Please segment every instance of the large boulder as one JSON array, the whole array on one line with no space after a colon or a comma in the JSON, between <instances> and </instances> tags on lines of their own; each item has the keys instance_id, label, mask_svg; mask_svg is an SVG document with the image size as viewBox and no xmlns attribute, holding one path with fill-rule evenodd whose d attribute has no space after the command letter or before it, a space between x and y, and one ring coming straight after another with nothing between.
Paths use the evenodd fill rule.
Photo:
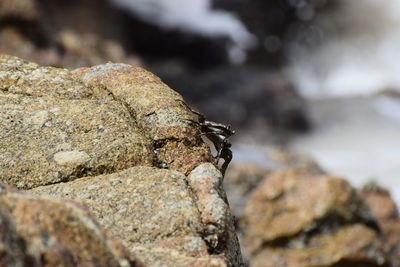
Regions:
<instances>
[{"instance_id":1,"label":"large boulder","mask_svg":"<svg viewBox=\"0 0 400 267\"><path fill-rule=\"evenodd\" d=\"M278 172L274 172L266 177L264 181L252 193L245 208L241 224L245 238L245 248L251 259L252 266L347 266L390 266L391 261L386 245L376 218L372 216L367 205L362 200L359 194L344 179L322 174L313 174L308 171L299 169Z\"/></svg>"},{"instance_id":2,"label":"large boulder","mask_svg":"<svg viewBox=\"0 0 400 267\"><path fill-rule=\"evenodd\" d=\"M111 237L119 239L131 254L148 266L242 266L242 261L238 243L222 183L223 178L217 167L213 165L209 147L202 140L199 126L192 122L197 118L184 102L181 96L162 83L160 79L145 70L127 65L110 63L90 68L84 68L71 71L49 67L42 67L15 57L2 55L0 59L0 123L4 126L0 134L0 181L24 189L29 189L32 194L61 202L70 199L88 208L93 216ZM26 216L31 216L28 207Z\"/></svg>"},{"instance_id":3,"label":"large boulder","mask_svg":"<svg viewBox=\"0 0 400 267\"><path fill-rule=\"evenodd\" d=\"M80 201L86 205L98 220L113 236L118 238L131 252L150 266L187 266L194 262L203 264L207 266L225 266L225 260L220 256L210 256L206 250L213 250L215 255L223 253L229 258L239 259L237 253L239 248L231 226L229 210L225 200L224 192L217 192L222 189L220 185L222 178L220 173L212 164L204 164L196 168L187 178L180 172L149 167L134 167L118 173L93 177L82 178L71 182L39 187L29 191L35 195L50 196L57 199L71 198ZM163 265L159 262L158 258L171 263ZM193 192L196 196L196 201L190 196ZM227 245L237 248L227 250Z\"/></svg>"},{"instance_id":4,"label":"large boulder","mask_svg":"<svg viewBox=\"0 0 400 267\"><path fill-rule=\"evenodd\" d=\"M73 73L67 70L40 66L9 56L0 56L0 117L2 121L3 129L0 134L2 141L0 145L0 174L3 181L21 188L28 188L70 180L86 176L110 173L135 166L163 165L187 174L197 165L210 160L209 148L201 140L198 127L194 127L190 120L194 120L193 115L184 104L181 96L162 83L157 77L142 69L122 64L108 64L86 69L81 69Z\"/></svg>"}]
</instances>

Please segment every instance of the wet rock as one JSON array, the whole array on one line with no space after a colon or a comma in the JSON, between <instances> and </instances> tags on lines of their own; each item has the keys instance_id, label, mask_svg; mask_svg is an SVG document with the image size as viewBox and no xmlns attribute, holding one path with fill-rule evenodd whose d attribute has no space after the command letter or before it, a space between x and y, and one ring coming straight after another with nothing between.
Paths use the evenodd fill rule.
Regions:
<instances>
[{"instance_id":1,"label":"wet rock","mask_svg":"<svg viewBox=\"0 0 400 267\"><path fill-rule=\"evenodd\" d=\"M291 170L283 172L275 172L268 176L258 188L252 193L246 206L241 224L245 238L245 247L251 258L253 266L275 266L279 265L288 266L354 266L358 264L370 264L367 266L388 266L390 262L378 225L365 204L357 193L345 180L327 175L313 175L303 170Z\"/></svg>"},{"instance_id":2,"label":"wet rock","mask_svg":"<svg viewBox=\"0 0 400 267\"><path fill-rule=\"evenodd\" d=\"M5 185L1 185L0 200L0 266L130 266L143 266L140 262L131 258L117 241L107 236L103 230L89 214L86 209L70 201L57 201L44 198L34 197L28 194L14 190Z\"/></svg>"}]
</instances>

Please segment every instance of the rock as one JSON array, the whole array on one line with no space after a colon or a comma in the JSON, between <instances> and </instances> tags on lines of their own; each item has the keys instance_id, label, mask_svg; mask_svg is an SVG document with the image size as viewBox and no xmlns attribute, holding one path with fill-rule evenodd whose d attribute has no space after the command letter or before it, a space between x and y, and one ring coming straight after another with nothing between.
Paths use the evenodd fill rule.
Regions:
<instances>
[{"instance_id":1,"label":"rock","mask_svg":"<svg viewBox=\"0 0 400 267\"><path fill-rule=\"evenodd\" d=\"M56 49L52 48L44 49L38 48L34 41L29 39L27 35L24 30L12 24L10 25L6 24L4 25L0 25L0 54L9 54L16 55L22 58L27 59L40 63L41 65L45 65L60 66L60 62L61 60L58 54ZM42 40L46 38L40 35L38 35L35 31L30 35L36 36ZM31 24L29 24L29 29L31 28Z\"/></svg>"},{"instance_id":2,"label":"rock","mask_svg":"<svg viewBox=\"0 0 400 267\"><path fill-rule=\"evenodd\" d=\"M311 174L324 174L323 170L310 158L306 156L297 154L286 150L278 149L268 149L268 151L263 151L262 153L257 155L260 159L260 164L263 160L265 162L262 166L256 163L236 162L231 164L224 178L224 188L227 193L231 208L235 216L238 218L242 217L243 210L247 200L254 189L268 176L275 171L280 170L286 170L290 169L303 170ZM250 154L255 152L257 150L252 150L239 150L236 154Z\"/></svg>"},{"instance_id":3,"label":"rock","mask_svg":"<svg viewBox=\"0 0 400 267\"><path fill-rule=\"evenodd\" d=\"M139 57L132 55L128 55L120 44L113 40L106 40L93 33L79 33L72 31L64 31L59 32L55 37L58 49L61 51L59 55L59 61L57 65L69 68L83 67L101 64L109 61L116 62L123 62L135 66L139 66L143 65Z\"/></svg>"},{"instance_id":4,"label":"rock","mask_svg":"<svg viewBox=\"0 0 400 267\"><path fill-rule=\"evenodd\" d=\"M129 257L128 255L117 241L107 236L103 230L89 214L86 209L71 201L56 201L44 198L36 197L15 190L2 184L0 188L0 266L122 266L143 266L140 262Z\"/></svg>"},{"instance_id":5,"label":"rock","mask_svg":"<svg viewBox=\"0 0 400 267\"><path fill-rule=\"evenodd\" d=\"M84 164L90 160L90 156L87 153L78 151L61 151L63 152L59 152L54 155L54 159L58 165L72 165L79 166Z\"/></svg>"},{"instance_id":6,"label":"rock","mask_svg":"<svg viewBox=\"0 0 400 267\"><path fill-rule=\"evenodd\" d=\"M128 111L119 103L101 95L96 96L94 90L86 86L80 81L73 78L67 70L39 67L35 64L24 62L16 58L5 56L0 56L0 120L3 128L0 134L2 141L0 145L0 173L2 181L20 188L30 188L40 185L72 180L80 177L105 173L109 173L137 165L151 165L153 160L152 141L143 134L141 130L135 124Z\"/></svg>"},{"instance_id":7,"label":"rock","mask_svg":"<svg viewBox=\"0 0 400 267\"><path fill-rule=\"evenodd\" d=\"M0 3L0 54L10 54L45 65L55 66L69 68L74 68L101 64L109 61L126 63L136 66L141 66L142 63L138 56L131 54L128 55L120 43L114 40L94 33L98 33L98 30L92 30L82 31L82 23L78 22L79 26L74 31L70 30L65 30L65 28L72 28L65 25L65 19L60 28L56 30L52 17L56 12L60 14L55 17L60 18L64 14L72 13L76 14L73 19L76 24L78 13L83 14L82 10L67 12L62 3L58 3L56 10L50 11L48 9L49 3L41 1L31 0L2 0ZM91 20L86 18L89 23L98 25L98 22L104 21L104 16L101 18ZM89 3L91 10L97 10L104 0L93 9L92 3ZM115 15L112 20L114 25L116 19ZM103 8L105 12L110 11L110 9ZM68 4L72 6L75 5L70 2ZM114 33L116 27L112 26Z\"/></svg>"},{"instance_id":8,"label":"rock","mask_svg":"<svg viewBox=\"0 0 400 267\"><path fill-rule=\"evenodd\" d=\"M197 205L202 223L205 225L205 239L215 252L222 253L232 262L241 263L240 245L235 232L234 220L229 208L228 201L224 190L222 186L223 176L211 163L206 163L195 168L188 177L188 182L197 199Z\"/></svg>"},{"instance_id":9,"label":"rock","mask_svg":"<svg viewBox=\"0 0 400 267\"><path fill-rule=\"evenodd\" d=\"M181 237L169 238L152 243L148 245L142 245L134 248L134 254L149 266L202 266L207 267L209 266L214 267L237 266L241 266L240 263L233 263L229 264L226 259L226 258L220 255L208 255L208 249L203 239L198 237L185 236L187 237Z\"/></svg>"},{"instance_id":10,"label":"rock","mask_svg":"<svg viewBox=\"0 0 400 267\"><path fill-rule=\"evenodd\" d=\"M72 180L81 177L115 172L134 166L146 166L163 164L172 169L181 171L186 174L199 164L210 160L209 148L200 138L199 129L192 126L189 120L194 117L183 103L182 97L163 84L157 77L141 69L122 64L108 64L88 69L82 69L72 73L67 70L41 66L8 56L0 56L0 119L4 127L0 134L3 141L0 145L0 173L3 181L21 188L32 188L37 186Z\"/></svg>"},{"instance_id":11,"label":"rock","mask_svg":"<svg viewBox=\"0 0 400 267\"><path fill-rule=\"evenodd\" d=\"M184 175L178 172L147 167L133 167L118 173L78 179L71 182L39 187L30 190L33 194L46 195L59 199L71 198L80 200L87 205L99 222L114 236L123 241L124 245L129 248L138 244L151 242L172 236L183 236L187 235L198 236L203 231L202 226L197 208L190 196Z\"/></svg>"},{"instance_id":12,"label":"rock","mask_svg":"<svg viewBox=\"0 0 400 267\"><path fill-rule=\"evenodd\" d=\"M249 164L233 163L229 168L226 174L224 181L224 187L227 193L231 208L234 215L238 218L240 218L249 195L266 176L271 173L271 170L262 167L254 164Z\"/></svg>"},{"instance_id":13,"label":"rock","mask_svg":"<svg viewBox=\"0 0 400 267\"><path fill-rule=\"evenodd\" d=\"M202 262L205 267L212 263L216 266L225 266L226 262L223 258L212 256L207 250L213 249L215 254L221 254L226 256L230 262L240 263L239 247L233 228L229 228L229 208L215 189L221 185L217 180L212 188L201 186L204 180L222 179L221 174L210 163L198 167L190 173L188 186L185 176L179 172L148 167L134 167L118 173L93 177L82 178L71 182L33 188L30 192L36 195L43 195L58 199L70 198L78 200L87 205L92 213L97 219L113 236L117 238L138 258L150 266L185 266L191 262ZM196 188L192 186L191 179L197 179L199 184ZM172 265L160 265L161 260L168 262ZM196 197L197 202L191 197L192 189ZM202 192L195 191L204 188ZM218 244L213 246L212 241Z\"/></svg>"},{"instance_id":14,"label":"rock","mask_svg":"<svg viewBox=\"0 0 400 267\"><path fill-rule=\"evenodd\" d=\"M0 20L15 18L30 21L37 20L39 16L38 17L39 14L37 5L36 0L3 0L1 1L0 2Z\"/></svg>"},{"instance_id":15,"label":"rock","mask_svg":"<svg viewBox=\"0 0 400 267\"><path fill-rule=\"evenodd\" d=\"M195 120L195 118L183 101L182 97L166 85L156 76L140 68L133 68L128 65L110 63L90 68L85 68L79 69L73 72L75 77L82 80L88 87L95 86L101 86L107 90L115 100L123 104L126 108L135 118L139 127L143 129L154 142L154 149L157 159L159 165L163 164L172 169L188 174L193 168L201 163L211 161L211 155L208 147L200 138L199 128L193 126L190 120Z\"/></svg>"},{"instance_id":16,"label":"rock","mask_svg":"<svg viewBox=\"0 0 400 267\"><path fill-rule=\"evenodd\" d=\"M400 266L400 220L397 206L391 197L389 191L376 185L371 184L364 187L361 192L361 196L370 209L372 213L378 221L381 228L391 256L392 266Z\"/></svg>"},{"instance_id":17,"label":"rock","mask_svg":"<svg viewBox=\"0 0 400 267\"><path fill-rule=\"evenodd\" d=\"M374 231L365 226L356 224L351 226L345 226L332 235L319 235L309 240L304 240L300 243L308 243L305 247L295 244L291 247L287 248L275 248L271 247L263 250L252 259L252 266L258 267L279 266L359 266L390 266L384 256L383 245Z\"/></svg>"},{"instance_id":18,"label":"rock","mask_svg":"<svg viewBox=\"0 0 400 267\"><path fill-rule=\"evenodd\" d=\"M241 224L245 238L245 247L251 258L253 266L275 266L279 265L290 266L355 266L359 264L369 264L369 266L388 266L391 262L385 250L385 245L376 222L356 191L343 179L327 175L313 174L303 170L289 170L282 172L275 172L268 176L258 188L253 191L246 206Z\"/></svg>"},{"instance_id":19,"label":"rock","mask_svg":"<svg viewBox=\"0 0 400 267\"><path fill-rule=\"evenodd\" d=\"M222 174L211 162L210 148L201 139L199 126L192 122L196 117L183 101L182 97L164 84L154 75L142 69L123 64L113 63L71 71L49 67L42 67L15 57L2 55L0 59L0 123L5 126L0 133L0 167L0 181L23 188L40 197L51 198L57 203L66 202L70 199L87 207L96 220L105 228L110 236L119 240L129 252L149 266L243 266L239 247L225 193L222 188ZM26 214L29 218L31 214L27 207ZM32 216L41 217L34 211Z\"/></svg>"}]
</instances>

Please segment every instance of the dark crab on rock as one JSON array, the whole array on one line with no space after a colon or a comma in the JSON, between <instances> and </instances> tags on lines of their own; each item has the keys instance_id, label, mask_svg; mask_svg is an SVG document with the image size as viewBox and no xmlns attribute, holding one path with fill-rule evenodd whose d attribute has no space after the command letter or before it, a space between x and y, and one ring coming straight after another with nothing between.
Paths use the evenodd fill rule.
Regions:
<instances>
[{"instance_id":1,"label":"dark crab on rock","mask_svg":"<svg viewBox=\"0 0 400 267\"><path fill-rule=\"evenodd\" d=\"M214 156L215 164L219 165L218 164L221 157L224 161L220 169L224 176L228 166L232 159L231 143L229 142L229 138L236 132L231 129L230 125L226 125L219 123L211 121L206 120L205 115L199 112L194 110L189 106L183 102L193 114L197 115L197 121L189 120L191 122L196 124L200 126L201 133L209 139L213 144L217 152L216 156Z\"/></svg>"}]
</instances>

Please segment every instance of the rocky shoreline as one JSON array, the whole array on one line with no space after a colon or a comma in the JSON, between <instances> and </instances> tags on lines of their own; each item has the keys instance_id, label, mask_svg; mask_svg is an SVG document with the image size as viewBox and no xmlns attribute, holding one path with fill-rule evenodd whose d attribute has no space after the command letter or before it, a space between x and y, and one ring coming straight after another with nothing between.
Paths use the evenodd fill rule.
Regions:
<instances>
[{"instance_id":1,"label":"rocky shoreline","mask_svg":"<svg viewBox=\"0 0 400 267\"><path fill-rule=\"evenodd\" d=\"M238 229L246 259L253 266L362 266L396 266L399 262L400 222L395 204L387 191L373 185L359 193L343 179L328 175L309 159L280 154L281 169L233 166L227 174L225 185L231 198L235 219L231 213L225 191L222 186L223 176L214 165L209 147L201 138L200 129L190 122L195 116L183 102L182 97L160 81L156 76L140 68L111 63L72 71L50 67L45 67L11 56L1 55L0 60L0 110L2 126L0 152L0 175L3 189L0 199L3 221L4 234L2 263L7 267L19 262L33 261L37 266L67 266L71 263L84 266L204 266L244 266L234 224L238 224ZM13 249L19 239L25 246ZM22 192L11 189L9 185L26 190Z\"/></svg>"},{"instance_id":2,"label":"rocky shoreline","mask_svg":"<svg viewBox=\"0 0 400 267\"><path fill-rule=\"evenodd\" d=\"M105 39L101 36L72 30L48 31L46 24L53 20L59 23L64 18L51 13L52 18L43 16L38 0L7 0L0 3L0 266L257 266L400 266L400 220L397 207L388 190L371 183L357 190L346 180L326 172L312 159L294 154L286 149L291 136L309 131L313 127L307 112L307 103L296 91L292 83L279 68L237 67L222 65L224 42L201 46L189 61L199 61L199 66L189 66L180 59L150 61L128 51L117 41ZM185 101L204 111L209 119L234 124L237 140L251 140L255 146L270 144L284 149L256 154L246 151L248 158L257 157L253 164L232 162L224 178L214 161L211 148L203 138L197 119ZM336 116L337 103L331 106L323 102L309 114ZM96 14L90 13L83 21L88 23L85 27L102 27L105 23L89 24ZM160 35L165 43L181 34L167 32ZM274 4L258 2L250 8L258 11L257 4L276 10ZM144 36L138 36L140 45L150 51ZM250 56L255 60L260 59L261 47ZM91 1L82 1L85 11L91 10ZM293 14L278 27L285 28L293 18ZM217 0L216 5L229 7L232 3ZM205 48L210 49L209 57L199 58ZM207 69L200 65L217 63L218 67ZM312 122L331 123L322 117ZM268 59L279 60L277 55L265 55ZM57 11L58 6L49 4L48 8ZM353 108L355 103L349 100L347 107ZM98 9L107 10L103 1ZM159 36L160 30L154 29L153 35ZM147 68L157 72L161 79L151 72ZM265 14L257 14L261 22Z\"/></svg>"},{"instance_id":3,"label":"rocky shoreline","mask_svg":"<svg viewBox=\"0 0 400 267\"><path fill-rule=\"evenodd\" d=\"M193 264L208 266L242 265L239 247L222 184L222 174L212 165L209 147L202 141L198 127L190 122L195 116L185 105L181 96L166 86L154 75L142 69L123 64L108 64L72 71L37 65L12 56L1 55L0 60L0 110L2 126L0 152L0 176L2 182L18 187L38 196L38 202L55 203L41 196L63 201L71 199L85 205L93 216L114 238L119 239L138 261L150 266L187 266ZM69 214L61 214L62 218L45 217L52 212L50 208L43 208L43 215L30 214L27 206L24 212L9 206L9 211L17 235L25 241L27 257L36 259L38 266L51 266L52 262L42 258L48 253L56 255L71 248L63 246L70 230L62 228L57 229L57 220L68 220ZM81 253L78 241L75 245L76 255L72 250L69 255L77 265L108 266L108 261L97 265L92 251ZM33 234L18 231L24 226L18 224L19 215L25 218L38 217L38 227L45 223L36 242ZM77 228L85 228L85 224L74 223ZM54 247L46 245L49 238L54 243ZM165 163L162 170L158 167L160 162ZM56 206L64 209L60 201ZM9 196L6 189L5 200ZM5 264L11 267L12 261Z\"/></svg>"}]
</instances>

